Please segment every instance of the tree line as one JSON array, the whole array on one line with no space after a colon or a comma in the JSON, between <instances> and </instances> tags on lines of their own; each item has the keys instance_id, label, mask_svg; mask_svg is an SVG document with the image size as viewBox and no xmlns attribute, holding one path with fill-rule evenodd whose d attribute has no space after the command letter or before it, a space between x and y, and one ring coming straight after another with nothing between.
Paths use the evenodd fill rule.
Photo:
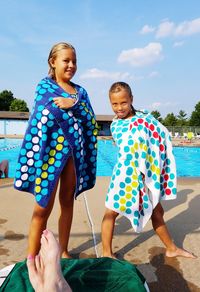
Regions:
<instances>
[{"instance_id":1,"label":"tree line","mask_svg":"<svg viewBox=\"0 0 200 292\"><path fill-rule=\"evenodd\" d=\"M26 102L24 100L20 99L14 97L12 92L7 90L3 90L5 91L0 92L0 110L3 111L7 111L24 112L29 112L29 109Z\"/></svg>"},{"instance_id":2,"label":"tree line","mask_svg":"<svg viewBox=\"0 0 200 292\"><path fill-rule=\"evenodd\" d=\"M176 115L172 112L173 113L168 113L165 118L161 117L161 116L160 112L156 110L151 112L152 115L157 119L164 125L168 127L169 126L181 126L179 127L188 126L200 126L200 100L195 106L194 110L192 112L190 117L188 117L186 112L184 110L180 110L178 115ZM29 110L27 104L24 100L20 99L14 97L12 92L7 90L3 90L5 91L0 92L0 110L3 111L27 112L29 112Z\"/></svg>"},{"instance_id":3,"label":"tree line","mask_svg":"<svg viewBox=\"0 0 200 292\"><path fill-rule=\"evenodd\" d=\"M200 126L200 100L195 106L195 107L190 116L189 118L184 110L180 110L178 114L179 115L176 115L172 112L167 114L165 118L162 118L160 112L156 110L151 112L152 115L164 125L167 127L172 126L177 126L181 127L186 126Z\"/></svg>"}]
</instances>

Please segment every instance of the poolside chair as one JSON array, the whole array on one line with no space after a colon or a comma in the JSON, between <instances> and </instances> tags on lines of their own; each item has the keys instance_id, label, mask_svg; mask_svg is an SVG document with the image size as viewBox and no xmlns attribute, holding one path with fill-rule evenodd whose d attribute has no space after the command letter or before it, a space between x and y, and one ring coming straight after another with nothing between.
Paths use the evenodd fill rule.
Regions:
<instances>
[{"instance_id":1,"label":"poolside chair","mask_svg":"<svg viewBox=\"0 0 200 292\"><path fill-rule=\"evenodd\" d=\"M61 264L62 272L67 281L74 292L93 291L99 292L103 291L107 292L111 291L115 292L124 291L149 292L148 286L144 277L138 269L132 264L123 260L116 260L109 258L85 258L83 259L61 259ZM26 261L23 261L7 267L1 270L0 271L2 282L0 286L0 290L5 292L32 291L32 287L30 283L27 270Z\"/></svg>"},{"instance_id":2,"label":"poolside chair","mask_svg":"<svg viewBox=\"0 0 200 292\"><path fill-rule=\"evenodd\" d=\"M191 141L194 137L194 133L192 132L188 132L187 135L188 140L191 142Z\"/></svg>"},{"instance_id":3,"label":"poolside chair","mask_svg":"<svg viewBox=\"0 0 200 292\"><path fill-rule=\"evenodd\" d=\"M183 134L183 138L186 139L187 137L187 133L184 132Z\"/></svg>"},{"instance_id":4,"label":"poolside chair","mask_svg":"<svg viewBox=\"0 0 200 292\"><path fill-rule=\"evenodd\" d=\"M175 136L174 134L175 138L179 138L180 136L179 132L175 132Z\"/></svg>"},{"instance_id":5,"label":"poolside chair","mask_svg":"<svg viewBox=\"0 0 200 292\"><path fill-rule=\"evenodd\" d=\"M200 139L198 138L200 138L200 133L196 133L196 138Z\"/></svg>"}]
</instances>

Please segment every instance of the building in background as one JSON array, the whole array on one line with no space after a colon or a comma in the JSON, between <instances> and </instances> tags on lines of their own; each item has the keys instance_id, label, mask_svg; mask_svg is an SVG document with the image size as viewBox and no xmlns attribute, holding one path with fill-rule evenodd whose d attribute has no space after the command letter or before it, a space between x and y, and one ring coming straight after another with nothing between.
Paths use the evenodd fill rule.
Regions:
<instances>
[{"instance_id":1,"label":"building in background","mask_svg":"<svg viewBox=\"0 0 200 292\"><path fill-rule=\"evenodd\" d=\"M27 123L29 118L30 113L28 112L18 112L4 111L0 111L0 136L15 135L20 135L20 136L24 135L25 131L27 127ZM109 136L111 135L110 130L110 125L112 121L113 117L112 115L98 115L96 116L99 129L99 136Z\"/></svg>"}]
</instances>

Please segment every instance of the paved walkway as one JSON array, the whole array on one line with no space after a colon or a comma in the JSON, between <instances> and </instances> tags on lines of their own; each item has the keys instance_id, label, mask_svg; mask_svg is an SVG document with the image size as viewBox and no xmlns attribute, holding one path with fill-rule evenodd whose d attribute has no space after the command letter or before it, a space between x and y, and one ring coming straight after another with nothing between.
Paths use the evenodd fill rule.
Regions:
<instances>
[{"instance_id":1,"label":"paved walkway","mask_svg":"<svg viewBox=\"0 0 200 292\"><path fill-rule=\"evenodd\" d=\"M141 234L134 233L130 225L129 221L122 217L117 220L113 242L114 250L119 258L129 261L136 264L145 277L151 291L179 291L183 292L188 291L200 291L200 251L199 247L200 237L200 178L195 179L178 179L178 199L175 201L164 202L165 214L166 221L172 235L176 243L181 246L183 244L185 248L195 253L199 258L195 260L181 258L167 259L164 255L164 249L162 244L152 230L150 221ZM33 197L29 194L14 190L12 186L12 180L5 180L3 185L1 179L0 190L0 268L4 267L22 260L26 257L27 235L28 228L32 213L34 201ZM72 256L76 258L95 257L101 255L101 241L100 232L101 222L104 212L104 201L110 177L98 177L96 187L79 197L75 203L74 217L69 245ZM49 221L48 228L52 230L57 237L57 221L59 209L57 200Z\"/></svg>"}]
</instances>

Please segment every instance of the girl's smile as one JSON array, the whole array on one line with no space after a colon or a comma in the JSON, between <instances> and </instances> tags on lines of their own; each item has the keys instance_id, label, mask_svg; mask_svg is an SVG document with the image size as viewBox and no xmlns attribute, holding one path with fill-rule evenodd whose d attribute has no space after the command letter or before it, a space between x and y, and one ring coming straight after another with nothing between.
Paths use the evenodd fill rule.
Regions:
<instances>
[{"instance_id":1,"label":"girl's smile","mask_svg":"<svg viewBox=\"0 0 200 292\"><path fill-rule=\"evenodd\" d=\"M114 92L110 93L110 100L112 108L114 112L120 120L121 119L128 118L132 116L133 116L132 107L131 109L132 101L132 97L130 97L127 91L123 89L122 90L118 92Z\"/></svg>"},{"instance_id":2,"label":"girl's smile","mask_svg":"<svg viewBox=\"0 0 200 292\"><path fill-rule=\"evenodd\" d=\"M52 59L52 64L51 64L55 71L55 77L57 82L60 83L65 82L69 82L72 78L76 72L77 68L76 57L75 51L73 49L69 48L70 49L62 49L58 52L57 56L53 61Z\"/></svg>"}]
</instances>

